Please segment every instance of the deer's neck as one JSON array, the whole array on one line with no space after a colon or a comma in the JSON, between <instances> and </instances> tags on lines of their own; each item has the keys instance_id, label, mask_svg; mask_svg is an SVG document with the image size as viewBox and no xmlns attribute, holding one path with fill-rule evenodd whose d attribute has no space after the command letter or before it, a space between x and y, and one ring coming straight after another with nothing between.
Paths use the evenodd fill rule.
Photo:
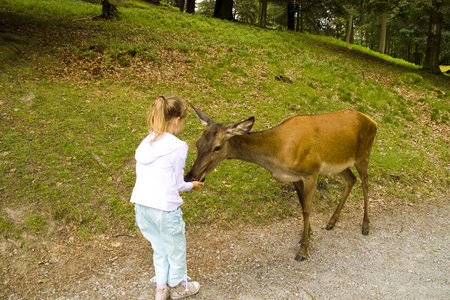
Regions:
<instances>
[{"instance_id":1,"label":"deer's neck","mask_svg":"<svg viewBox=\"0 0 450 300\"><path fill-rule=\"evenodd\" d=\"M272 159L277 151L277 145L279 142L276 136L271 130L267 130L267 131L251 133L246 135L239 136L235 136L230 139L230 150L227 158L234 159L238 159L257 164L269 170L271 165L273 164Z\"/></svg>"}]
</instances>

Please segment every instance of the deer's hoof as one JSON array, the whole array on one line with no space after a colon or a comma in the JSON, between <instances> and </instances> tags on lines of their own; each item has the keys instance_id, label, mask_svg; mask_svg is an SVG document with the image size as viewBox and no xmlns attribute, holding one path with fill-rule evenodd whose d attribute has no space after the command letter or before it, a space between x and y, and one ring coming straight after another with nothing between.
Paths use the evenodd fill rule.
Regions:
<instances>
[{"instance_id":1,"label":"deer's hoof","mask_svg":"<svg viewBox=\"0 0 450 300\"><path fill-rule=\"evenodd\" d=\"M300 255L302 254L297 254L295 260L301 262L299 261L303 261L306 260L306 256Z\"/></svg>"},{"instance_id":2,"label":"deer's hoof","mask_svg":"<svg viewBox=\"0 0 450 300\"><path fill-rule=\"evenodd\" d=\"M327 224L329 225L326 226L326 230L330 230L334 229L334 225Z\"/></svg>"},{"instance_id":3,"label":"deer's hoof","mask_svg":"<svg viewBox=\"0 0 450 300\"><path fill-rule=\"evenodd\" d=\"M368 235L369 233L369 229L364 229L363 227L362 232L363 235Z\"/></svg>"}]
</instances>

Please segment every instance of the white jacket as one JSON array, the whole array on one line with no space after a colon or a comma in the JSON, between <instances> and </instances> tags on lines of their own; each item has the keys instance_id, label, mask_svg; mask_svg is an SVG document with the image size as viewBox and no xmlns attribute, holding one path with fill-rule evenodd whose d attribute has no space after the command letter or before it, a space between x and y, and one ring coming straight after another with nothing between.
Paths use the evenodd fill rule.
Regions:
<instances>
[{"instance_id":1,"label":"white jacket","mask_svg":"<svg viewBox=\"0 0 450 300\"><path fill-rule=\"evenodd\" d=\"M188 149L187 143L178 139L176 136L166 132L150 144L150 141L154 133L152 133L144 139L138 147L135 154L136 164L136 182L131 197L130 202L166 211L174 211L184 203L178 192L190 191L193 187L193 183L184 181L184 170Z\"/></svg>"}]
</instances>

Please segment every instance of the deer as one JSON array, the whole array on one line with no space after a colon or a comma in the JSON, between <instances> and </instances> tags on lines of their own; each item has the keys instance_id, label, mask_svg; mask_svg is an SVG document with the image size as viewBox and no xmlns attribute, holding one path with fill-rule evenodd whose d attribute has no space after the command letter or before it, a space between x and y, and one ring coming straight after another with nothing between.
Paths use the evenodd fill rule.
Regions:
<instances>
[{"instance_id":1,"label":"deer","mask_svg":"<svg viewBox=\"0 0 450 300\"><path fill-rule=\"evenodd\" d=\"M319 176L339 175L345 183L345 188L337 207L326 226L327 231L333 229L340 216L341 211L357 179L350 168L354 166L359 174L363 189L364 203L364 213L362 225L362 235L369 235L368 194L368 167L371 150L377 131L377 124L368 116L355 110L347 110L315 115L300 115L284 119L276 126L260 132L250 132L256 120L253 116L247 119L228 126L212 121L207 115L191 104L200 121L206 128L196 142L197 152L197 157L192 167L185 177L185 181L204 181L207 175L213 171L220 162L226 159L236 159L256 164L269 171L274 178L281 183L292 182L297 193L302 210L303 218L303 230L299 250L295 257L296 261L304 261L307 257L311 231L310 220L313 198Z\"/></svg>"}]
</instances>

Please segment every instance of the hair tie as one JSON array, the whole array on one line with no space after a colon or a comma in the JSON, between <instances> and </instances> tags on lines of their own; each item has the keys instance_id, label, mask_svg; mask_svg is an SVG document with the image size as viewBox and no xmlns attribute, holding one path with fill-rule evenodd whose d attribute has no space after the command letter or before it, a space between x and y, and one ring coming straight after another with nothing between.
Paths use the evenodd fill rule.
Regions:
<instances>
[{"instance_id":1,"label":"hair tie","mask_svg":"<svg viewBox=\"0 0 450 300\"><path fill-rule=\"evenodd\" d=\"M162 99L166 101L165 97L166 95L167 94L162 94L164 95L158 95L157 98L164 98Z\"/></svg>"}]
</instances>

